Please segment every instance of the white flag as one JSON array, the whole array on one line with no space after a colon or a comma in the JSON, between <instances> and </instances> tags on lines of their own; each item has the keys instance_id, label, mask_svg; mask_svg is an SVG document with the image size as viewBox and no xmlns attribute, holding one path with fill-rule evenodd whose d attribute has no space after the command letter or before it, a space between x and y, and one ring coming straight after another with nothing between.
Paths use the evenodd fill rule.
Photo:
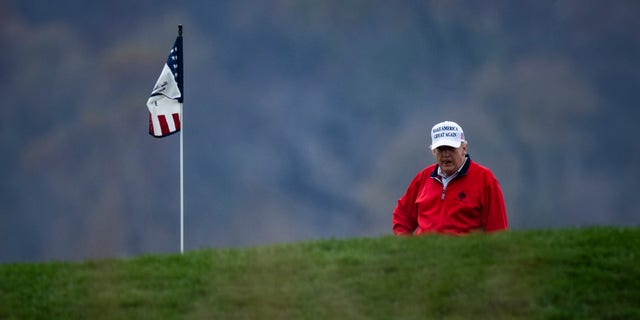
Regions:
<instances>
[{"instance_id":1,"label":"white flag","mask_svg":"<svg viewBox=\"0 0 640 320\"><path fill-rule=\"evenodd\" d=\"M180 34L177 38L159 77L147 102L147 106L150 112L149 119L149 133L155 137L163 137L179 131L181 127L181 110L183 101L182 88L182 37Z\"/></svg>"}]
</instances>

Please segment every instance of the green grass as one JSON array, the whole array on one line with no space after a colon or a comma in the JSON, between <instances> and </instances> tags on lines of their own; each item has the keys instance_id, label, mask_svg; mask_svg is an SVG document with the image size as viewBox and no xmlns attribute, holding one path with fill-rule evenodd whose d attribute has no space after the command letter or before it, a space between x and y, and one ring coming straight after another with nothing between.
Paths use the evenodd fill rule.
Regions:
<instances>
[{"instance_id":1,"label":"green grass","mask_svg":"<svg viewBox=\"0 0 640 320\"><path fill-rule=\"evenodd\" d=\"M640 319L640 228L601 228L519 231L491 234L476 234L464 237L433 236L409 238L385 237L319 241L239 249L201 250L178 255L143 256L131 259L90 261L79 263L0 264L0 319L444 319Z\"/></svg>"}]
</instances>

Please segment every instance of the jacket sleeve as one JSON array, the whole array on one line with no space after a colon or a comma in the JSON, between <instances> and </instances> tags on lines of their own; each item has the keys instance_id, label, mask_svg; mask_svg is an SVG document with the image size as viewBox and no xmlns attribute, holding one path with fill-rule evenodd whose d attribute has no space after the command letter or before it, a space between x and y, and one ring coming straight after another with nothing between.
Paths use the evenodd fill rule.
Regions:
<instances>
[{"instance_id":1,"label":"jacket sleeve","mask_svg":"<svg viewBox=\"0 0 640 320\"><path fill-rule=\"evenodd\" d=\"M392 228L395 235L412 235L418 225L417 219L416 200L420 188L422 177L421 179L422 174L418 174L411 183L403 196L399 199L393 212L392 223Z\"/></svg>"},{"instance_id":2,"label":"jacket sleeve","mask_svg":"<svg viewBox=\"0 0 640 320\"><path fill-rule=\"evenodd\" d=\"M508 223L503 195L499 184L496 178L491 174L487 187L486 185L485 202L486 206L483 213L484 217L484 230L488 232L504 230L508 230Z\"/></svg>"}]
</instances>

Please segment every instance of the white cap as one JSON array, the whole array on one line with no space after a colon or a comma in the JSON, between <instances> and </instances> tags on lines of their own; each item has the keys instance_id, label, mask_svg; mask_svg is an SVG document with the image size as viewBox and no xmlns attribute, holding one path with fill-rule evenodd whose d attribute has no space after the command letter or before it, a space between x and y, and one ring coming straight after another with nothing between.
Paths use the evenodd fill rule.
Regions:
<instances>
[{"instance_id":1,"label":"white cap","mask_svg":"<svg viewBox=\"0 0 640 320\"><path fill-rule=\"evenodd\" d=\"M439 147L444 145L449 146L456 148L460 147L461 143L465 141L465 137L462 129L457 123L450 121L444 121L433 126L431 130L431 138L432 140L431 149L434 150Z\"/></svg>"}]
</instances>

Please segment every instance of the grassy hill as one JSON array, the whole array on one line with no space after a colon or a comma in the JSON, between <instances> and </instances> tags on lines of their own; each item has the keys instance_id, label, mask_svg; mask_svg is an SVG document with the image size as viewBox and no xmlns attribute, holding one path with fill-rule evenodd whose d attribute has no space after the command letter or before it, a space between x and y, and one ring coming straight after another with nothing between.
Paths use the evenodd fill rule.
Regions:
<instances>
[{"instance_id":1,"label":"grassy hill","mask_svg":"<svg viewBox=\"0 0 640 320\"><path fill-rule=\"evenodd\" d=\"M384 237L342 240L328 240L240 249L201 250L178 255L143 256L130 259L90 261L79 263L54 262L50 263L0 265L0 319L172 319L441 319L491 319L504 318L547 319L584 318L623 319L640 318L640 228L617 228L601 227L557 230L516 231L494 234L477 234L464 237L431 236L415 238Z\"/></svg>"}]
</instances>

